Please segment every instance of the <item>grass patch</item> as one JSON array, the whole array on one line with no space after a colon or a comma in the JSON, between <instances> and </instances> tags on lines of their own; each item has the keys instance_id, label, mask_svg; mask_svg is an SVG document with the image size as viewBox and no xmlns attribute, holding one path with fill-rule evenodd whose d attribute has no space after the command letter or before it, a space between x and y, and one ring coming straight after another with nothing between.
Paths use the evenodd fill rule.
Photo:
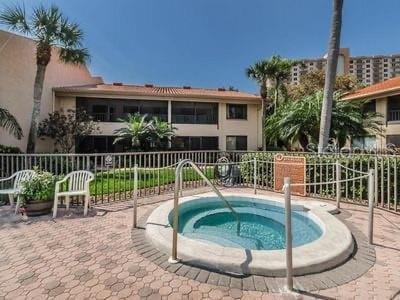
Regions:
<instances>
[{"instance_id":1,"label":"grass patch","mask_svg":"<svg viewBox=\"0 0 400 300\"><path fill-rule=\"evenodd\" d=\"M133 169L116 169L106 172L98 173L95 178L91 183L90 188L91 195L97 195L115 193L129 191L133 190L134 184L134 174ZM144 168L138 168L138 188L141 189L167 185L175 183L175 168L158 169ZM187 167L183 169L183 181L196 181L201 179L200 175L191 167ZM208 167L203 170L207 178L212 179L214 178L214 167Z\"/></svg>"}]
</instances>

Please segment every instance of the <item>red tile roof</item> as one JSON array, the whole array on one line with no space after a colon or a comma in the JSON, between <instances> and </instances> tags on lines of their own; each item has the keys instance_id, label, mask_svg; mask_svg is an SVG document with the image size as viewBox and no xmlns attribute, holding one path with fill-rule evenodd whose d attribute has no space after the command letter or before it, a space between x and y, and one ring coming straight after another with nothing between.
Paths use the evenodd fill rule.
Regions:
<instances>
[{"instance_id":1,"label":"red tile roof","mask_svg":"<svg viewBox=\"0 0 400 300\"><path fill-rule=\"evenodd\" d=\"M253 94L237 91L231 91L223 89L215 89L195 88L187 86L183 87L167 87L148 85L127 85L119 83L112 84L102 84L78 86L62 87L53 88L55 92L66 93L102 94L110 95L111 94L121 95L142 96L174 97L187 98L227 99L248 100L260 100L259 96Z\"/></svg>"},{"instance_id":2,"label":"red tile roof","mask_svg":"<svg viewBox=\"0 0 400 300\"><path fill-rule=\"evenodd\" d=\"M344 100L369 99L372 97L377 96L390 92L397 92L397 90L400 94L400 77L396 77L373 85L358 90L343 97Z\"/></svg>"}]
</instances>

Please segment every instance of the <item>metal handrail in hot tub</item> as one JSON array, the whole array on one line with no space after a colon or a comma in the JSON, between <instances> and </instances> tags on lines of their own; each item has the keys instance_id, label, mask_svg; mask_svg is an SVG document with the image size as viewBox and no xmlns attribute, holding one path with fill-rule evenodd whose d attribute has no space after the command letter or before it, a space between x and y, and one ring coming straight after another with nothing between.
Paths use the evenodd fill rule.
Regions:
<instances>
[{"instance_id":1,"label":"metal handrail in hot tub","mask_svg":"<svg viewBox=\"0 0 400 300\"><path fill-rule=\"evenodd\" d=\"M170 263L174 263L178 262L177 253L177 240L178 236L179 214L179 198L181 186L182 176L182 171L184 166L189 165L193 168L212 189L217 195L225 204L232 213L236 219L238 224L237 227L237 232L239 235L240 227L240 220L238 214L227 200L205 175L201 170L192 160L188 159L184 159L178 163L175 172L175 178L174 201L174 208L173 231L173 237L172 254L170 260L169 258Z\"/></svg>"}]
</instances>

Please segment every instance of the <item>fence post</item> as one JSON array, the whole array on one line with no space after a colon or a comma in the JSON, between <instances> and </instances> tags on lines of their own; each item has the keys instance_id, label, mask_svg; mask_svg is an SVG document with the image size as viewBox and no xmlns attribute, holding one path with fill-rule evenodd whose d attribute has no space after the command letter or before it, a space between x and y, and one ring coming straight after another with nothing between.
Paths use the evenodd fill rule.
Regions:
<instances>
[{"instance_id":1,"label":"fence post","mask_svg":"<svg viewBox=\"0 0 400 300\"><path fill-rule=\"evenodd\" d=\"M138 188L138 168L136 163L134 166L134 185L133 198L134 202L133 209L133 227L136 228L137 228L137 206Z\"/></svg>"},{"instance_id":2,"label":"fence post","mask_svg":"<svg viewBox=\"0 0 400 300\"><path fill-rule=\"evenodd\" d=\"M368 239L370 244L373 244L373 232L374 212L374 199L375 199L374 195L375 191L374 192L375 181L374 176L375 178L374 170L370 168L368 175Z\"/></svg>"},{"instance_id":3,"label":"fence post","mask_svg":"<svg viewBox=\"0 0 400 300\"><path fill-rule=\"evenodd\" d=\"M183 168L182 168L180 173L179 184L180 196L183 196ZM179 159L179 164L182 160L183 159Z\"/></svg>"},{"instance_id":4,"label":"fence post","mask_svg":"<svg viewBox=\"0 0 400 300\"><path fill-rule=\"evenodd\" d=\"M376 205L378 205L378 160L377 156L375 156L374 163L374 167L375 173L374 171L375 177L374 175L375 179L374 189L375 191L375 200L374 200Z\"/></svg>"},{"instance_id":5,"label":"fence post","mask_svg":"<svg viewBox=\"0 0 400 300\"><path fill-rule=\"evenodd\" d=\"M257 194L257 161L256 156L253 160L253 173L254 189L254 194Z\"/></svg>"},{"instance_id":6,"label":"fence post","mask_svg":"<svg viewBox=\"0 0 400 300\"><path fill-rule=\"evenodd\" d=\"M179 219L178 221L179 215L178 208L179 196L179 192L181 177L181 173L178 168L176 168L175 175L175 181L174 196L173 225L173 230L172 251L171 256L168 260L169 263L174 264L179 262L178 258L177 257L177 251L178 233Z\"/></svg>"},{"instance_id":7,"label":"fence post","mask_svg":"<svg viewBox=\"0 0 400 300\"><path fill-rule=\"evenodd\" d=\"M291 185L290 187L291 182L289 177L284 177L284 187L285 209L285 220L286 242L286 270L287 268L286 275L286 287L288 291L293 291L293 274L292 251L292 240L291 207Z\"/></svg>"},{"instance_id":8,"label":"fence post","mask_svg":"<svg viewBox=\"0 0 400 300\"><path fill-rule=\"evenodd\" d=\"M158 195L162 194L161 193L160 180L160 153L158 153L157 160L157 177L158 191Z\"/></svg>"},{"instance_id":9,"label":"fence post","mask_svg":"<svg viewBox=\"0 0 400 300\"><path fill-rule=\"evenodd\" d=\"M340 209L341 193L341 181L340 183L341 177L341 166L338 160L336 162L336 201L337 209Z\"/></svg>"}]
</instances>

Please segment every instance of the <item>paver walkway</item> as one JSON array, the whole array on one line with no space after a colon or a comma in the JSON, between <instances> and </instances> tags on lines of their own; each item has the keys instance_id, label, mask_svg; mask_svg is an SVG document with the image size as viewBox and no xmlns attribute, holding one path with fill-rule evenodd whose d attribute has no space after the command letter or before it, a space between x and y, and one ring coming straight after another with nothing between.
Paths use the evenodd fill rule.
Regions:
<instances>
[{"instance_id":1,"label":"paver walkway","mask_svg":"<svg viewBox=\"0 0 400 300\"><path fill-rule=\"evenodd\" d=\"M179 299L236 299L240 298L253 299L310 299L314 298L329 299L391 299L400 289L400 216L385 211L377 210L375 220L376 263L367 273L351 282L335 288L297 295L263 293L222 287L204 283L171 273L162 269L141 256L132 245L132 209L97 214L93 213L87 218L81 217L81 212L53 220L47 216L30 222L14 222L15 218L5 218L4 207L0 211L0 299ZM366 234L367 230L367 208L343 203L342 208L348 215L347 221ZM154 209L158 203L138 207L139 218Z\"/></svg>"}]
</instances>

